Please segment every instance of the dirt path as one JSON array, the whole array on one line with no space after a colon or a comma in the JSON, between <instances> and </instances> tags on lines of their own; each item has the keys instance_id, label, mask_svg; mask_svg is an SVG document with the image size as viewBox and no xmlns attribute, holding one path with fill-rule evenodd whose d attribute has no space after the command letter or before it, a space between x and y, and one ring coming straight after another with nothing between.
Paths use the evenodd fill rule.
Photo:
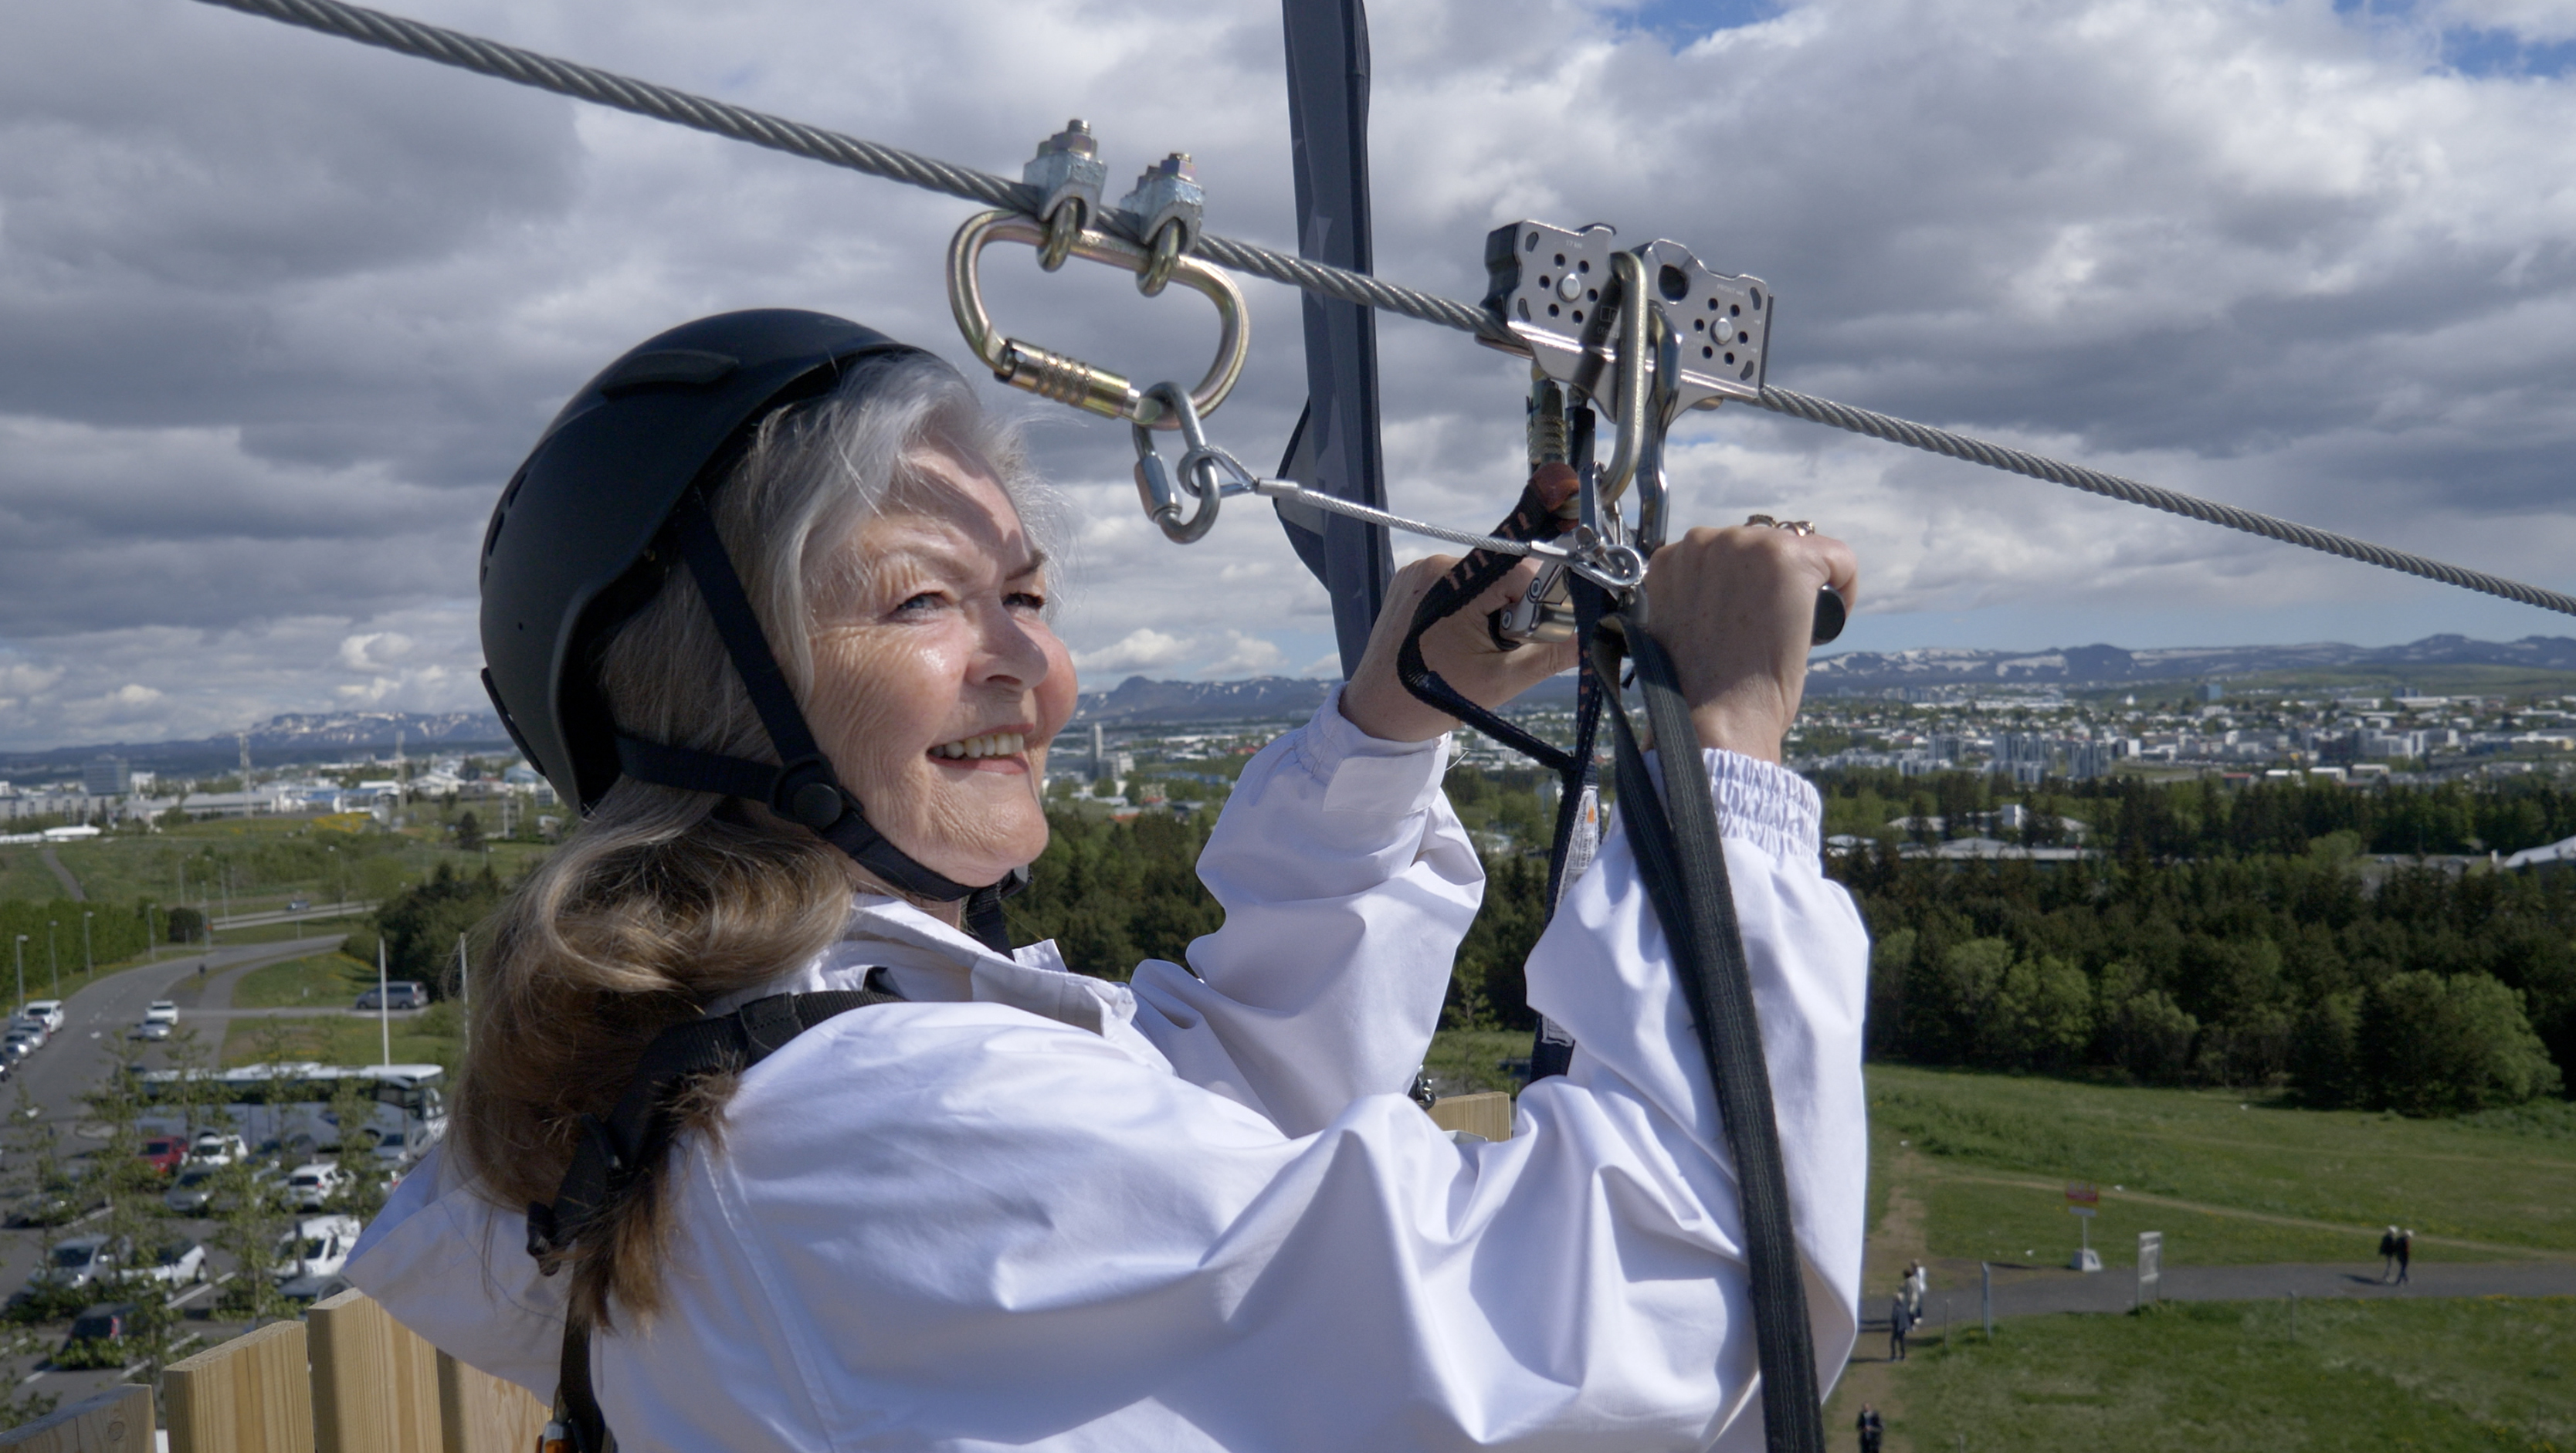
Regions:
<instances>
[{"instance_id":1,"label":"dirt path","mask_svg":"<svg viewBox=\"0 0 2576 1453\"><path fill-rule=\"evenodd\" d=\"M1926 1207L1916 1191L1926 1174L1918 1156L1901 1149L1892 1163L1887 1202L1881 1222L1870 1231L1865 1247L1861 1302L1863 1318L1859 1340L1826 1408L1827 1447L1837 1453L1858 1452L1856 1420L1863 1403L1878 1409L1887 1428L1884 1453L1915 1453L1904 1427L1902 1391L1895 1364L1888 1360L1886 1304L1909 1265L1926 1259Z\"/></svg>"},{"instance_id":2,"label":"dirt path","mask_svg":"<svg viewBox=\"0 0 2576 1453\"><path fill-rule=\"evenodd\" d=\"M69 898L76 902L88 902L84 890L76 878L60 860L55 849L49 845L40 850L40 858L55 876Z\"/></svg>"}]
</instances>

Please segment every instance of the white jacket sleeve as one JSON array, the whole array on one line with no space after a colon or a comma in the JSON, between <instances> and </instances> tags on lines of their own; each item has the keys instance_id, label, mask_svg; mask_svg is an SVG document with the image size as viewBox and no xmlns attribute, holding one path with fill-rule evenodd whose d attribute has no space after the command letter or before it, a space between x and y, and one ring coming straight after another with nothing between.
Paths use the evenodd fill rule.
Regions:
<instances>
[{"instance_id":1,"label":"white jacket sleeve","mask_svg":"<svg viewBox=\"0 0 2576 1453\"><path fill-rule=\"evenodd\" d=\"M1482 900L1483 869L1441 789L1447 739L1398 744L1369 737L1341 715L1338 689L1308 723L1278 739L1249 762L1199 862L1199 875L1225 911L1224 927L1190 945L1188 968L1157 959L1134 973L1138 1029L1162 1051L1181 1078L1257 1109L1288 1135L1314 1133L1360 1096L1406 1091L1419 1069L1438 1021L1456 952Z\"/></svg>"}]
</instances>

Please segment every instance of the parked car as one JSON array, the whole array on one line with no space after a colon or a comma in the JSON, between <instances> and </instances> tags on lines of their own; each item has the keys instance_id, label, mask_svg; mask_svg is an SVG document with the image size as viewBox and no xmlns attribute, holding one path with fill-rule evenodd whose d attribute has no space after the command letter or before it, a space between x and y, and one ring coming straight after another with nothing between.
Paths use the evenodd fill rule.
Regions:
<instances>
[{"instance_id":1,"label":"parked car","mask_svg":"<svg viewBox=\"0 0 2576 1453\"><path fill-rule=\"evenodd\" d=\"M45 1042L41 1032L22 1027L8 1032L4 1038L0 1038L0 1049L4 1049L12 1061L22 1059L31 1054Z\"/></svg>"},{"instance_id":2,"label":"parked car","mask_svg":"<svg viewBox=\"0 0 2576 1453\"><path fill-rule=\"evenodd\" d=\"M165 1175L175 1173L187 1159L188 1141L174 1136L146 1137L137 1155Z\"/></svg>"},{"instance_id":3,"label":"parked car","mask_svg":"<svg viewBox=\"0 0 2576 1453\"><path fill-rule=\"evenodd\" d=\"M207 1278L207 1249L201 1244L188 1238L174 1238L156 1246L149 1257L137 1259L131 1274L149 1278L173 1287L202 1282Z\"/></svg>"},{"instance_id":4,"label":"parked car","mask_svg":"<svg viewBox=\"0 0 2576 1453\"><path fill-rule=\"evenodd\" d=\"M48 1032L59 1031L67 1020L60 1000L44 999L30 1001L20 1013L24 1016L41 1020Z\"/></svg>"},{"instance_id":5,"label":"parked car","mask_svg":"<svg viewBox=\"0 0 2576 1453\"><path fill-rule=\"evenodd\" d=\"M358 997L354 1007L359 1010L410 1010L424 1008L429 1003L426 985L419 981L393 981L380 990L372 988L365 990Z\"/></svg>"},{"instance_id":6,"label":"parked car","mask_svg":"<svg viewBox=\"0 0 2576 1453\"><path fill-rule=\"evenodd\" d=\"M211 1193L204 1202L205 1213L211 1216L221 1216L235 1210L235 1193L221 1181L215 1181L211 1188ZM278 1169L270 1165L258 1165L251 1168L250 1183L253 1187L276 1187L280 1177Z\"/></svg>"},{"instance_id":7,"label":"parked car","mask_svg":"<svg viewBox=\"0 0 2576 1453\"><path fill-rule=\"evenodd\" d=\"M114 1279L131 1260L131 1247L102 1233L70 1238L54 1245L36 1271L29 1276L29 1287L82 1287L97 1281Z\"/></svg>"},{"instance_id":8,"label":"parked car","mask_svg":"<svg viewBox=\"0 0 2576 1453\"><path fill-rule=\"evenodd\" d=\"M149 1003L145 1015L145 1022L158 1022L176 1026L179 1020L179 1010L174 1001L162 1000Z\"/></svg>"},{"instance_id":9,"label":"parked car","mask_svg":"<svg viewBox=\"0 0 2576 1453\"><path fill-rule=\"evenodd\" d=\"M281 1292L292 1299L311 1299L330 1294L363 1228L356 1218L343 1215L307 1218L278 1243L279 1262L273 1270Z\"/></svg>"},{"instance_id":10,"label":"parked car","mask_svg":"<svg viewBox=\"0 0 2576 1453\"><path fill-rule=\"evenodd\" d=\"M23 1012L9 1020L4 1033L31 1038L40 1047L50 1039L52 1032L51 1024L43 1017Z\"/></svg>"},{"instance_id":11,"label":"parked car","mask_svg":"<svg viewBox=\"0 0 2576 1453\"><path fill-rule=\"evenodd\" d=\"M141 1309L135 1302L97 1303L83 1309L72 1321L65 1342L52 1361L57 1367L76 1368L119 1365L124 1355L120 1346L133 1328Z\"/></svg>"},{"instance_id":12,"label":"parked car","mask_svg":"<svg viewBox=\"0 0 2576 1453\"><path fill-rule=\"evenodd\" d=\"M204 1166L222 1166L247 1157L248 1151L243 1139L237 1134L214 1130L198 1132L190 1146L189 1158L192 1163Z\"/></svg>"},{"instance_id":13,"label":"parked car","mask_svg":"<svg viewBox=\"0 0 2576 1453\"><path fill-rule=\"evenodd\" d=\"M13 1205L6 1224L15 1227L44 1227L64 1224L103 1204L102 1200L74 1181L63 1179L29 1193Z\"/></svg>"},{"instance_id":14,"label":"parked car","mask_svg":"<svg viewBox=\"0 0 2576 1453\"><path fill-rule=\"evenodd\" d=\"M295 1167L288 1174L286 1182L286 1198L290 1208L298 1210L318 1210L348 1183L348 1177L335 1162L317 1161Z\"/></svg>"},{"instance_id":15,"label":"parked car","mask_svg":"<svg viewBox=\"0 0 2576 1453\"><path fill-rule=\"evenodd\" d=\"M165 1207L177 1214L207 1214L216 1189L219 1167L193 1165L180 1172L164 1196Z\"/></svg>"},{"instance_id":16,"label":"parked car","mask_svg":"<svg viewBox=\"0 0 2576 1453\"><path fill-rule=\"evenodd\" d=\"M144 1041L163 1041L169 1039L174 1031L172 1023L145 1019L128 1032L129 1039Z\"/></svg>"}]
</instances>

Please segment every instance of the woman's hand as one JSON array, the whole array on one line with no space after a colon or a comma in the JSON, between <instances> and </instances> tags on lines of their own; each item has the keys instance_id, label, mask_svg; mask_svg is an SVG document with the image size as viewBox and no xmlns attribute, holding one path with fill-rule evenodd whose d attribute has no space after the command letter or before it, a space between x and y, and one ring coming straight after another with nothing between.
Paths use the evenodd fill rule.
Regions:
<instances>
[{"instance_id":1,"label":"woman's hand","mask_svg":"<svg viewBox=\"0 0 2576 1453\"><path fill-rule=\"evenodd\" d=\"M1649 630L1671 655L1701 743L1774 762L1801 700L1819 589L1831 585L1849 607L1857 604L1857 562L1848 546L1836 539L1762 525L1721 529L1697 528L1655 553L1648 576Z\"/></svg>"},{"instance_id":2,"label":"woman's hand","mask_svg":"<svg viewBox=\"0 0 2576 1453\"><path fill-rule=\"evenodd\" d=\"M1421 644L1425 664L1467 699L1492 710L1543 680L1575 665L1575 644L1529 645L1507 650L1496 648L1486 618L1525 592L1536 572L1536 564L1525 559L1478 598L1426 630ZM1458 721L1406 692L1395 671L1398 653L1422 597L1459 562L1453 557L1430 556L1406 566L1396 574L1359 669L1342 692L1341 713L1367 734L1388 741L1422 741L1455 729ZM1542 468L1535 481L1545 503L1569 495L1574 483L1571 469L1559 465Z\"/></svg>"}]
</instances>

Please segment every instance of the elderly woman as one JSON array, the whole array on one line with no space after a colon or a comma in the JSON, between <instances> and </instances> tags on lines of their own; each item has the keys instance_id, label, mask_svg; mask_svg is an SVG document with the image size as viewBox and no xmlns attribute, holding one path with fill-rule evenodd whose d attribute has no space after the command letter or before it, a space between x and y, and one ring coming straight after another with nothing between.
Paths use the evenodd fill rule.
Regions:
<instances>
[{"instance_id":1,"label":"elderly woman","mask_svg":"<svg viewBox=\"0 0 2576 1453\"><path fill-rule=\"evenodd\" d=\"M368 1230L349 1276L442 1349L544 1395L585 1384L624 1449L1752 1449L1763 1442L1742 1232L1726 1143L1657 921L1617 832L1567 894L1527 968L1531 1004L1577 1039L1571 1070L1523 1092L1507 1142L1458 1144L1406 1098L1483 886L1478 860L1439 789L1451 722L1396 685L1395 632L1447 561L1405 569L1362 669L1314 715L1248 764L1199 865L1225 926L1125 983L1068 972L1051 944L1005 946L994 899L1045 846L1044 762L1077 697L1069 655L1049 628L1050 512L1012 437L936 359L818 314L746 313L700 321L644 344L575 398L504 497L484 550L486 677L523 747L585 817L510 900L472 992L476 1014L451 1137ZM1850 554L1834 540L1741 528L1693 532L1653 561L1653 616L1677 660L1717 795L1775 1089L1817 1356L1829 1382L1856 1334L1865 1154L1858 1054L1866 939L1849 899L1820 875L1817 795L1776 761L1799 698L1814 593L1855 583ZM1495 705L1571 662L1560 650L1495 647L1478 606L1425 641L1431 664L1474 700ZM713 1073L674 1078L665 1045L790 1004Z\"/></svg>"}]
</instances>

